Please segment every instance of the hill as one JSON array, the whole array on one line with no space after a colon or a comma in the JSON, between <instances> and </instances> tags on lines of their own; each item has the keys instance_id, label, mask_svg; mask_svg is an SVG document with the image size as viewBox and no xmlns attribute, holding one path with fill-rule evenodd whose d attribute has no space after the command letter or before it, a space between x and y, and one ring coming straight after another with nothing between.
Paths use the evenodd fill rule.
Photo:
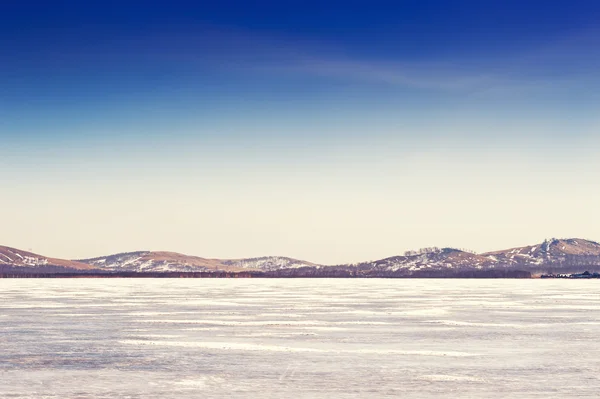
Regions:
<instances>
[{"instance_id":1,"label":"hill","mask_svg":"<svg viewBox=\"0 0 600 399\"><path fill-rule=\"evenodd\" d=\"M536 245L514 248L498 251L489 252L481 255L491 259L496 262L499 267L510 268L518 268L536 273L556 272L567 273L580 272L582 268L589 268L591 272L600 270L600 244L594 241L576 238L562 239L557 239L553 238Z\"/></svg>"},{"instance_id":2,"label":"hill","mask_svg":"<svg viewBox=\"0 0 600 399\"><path fill-rule=\"evenodd\" d=\"M11 272L58 273L63 272L83 272L97 270L93 266L85 263L74 261L47 257L29 252L5 246L0 246L0 273Z\"/></svg>"},{"instance_id":3,"label":"hill","mask_svg":"<svg viewBox=\"0 0 600 399\"><path fill-rule=\"evenodd\" d=\"M472 271L503 270L516 270L528 272L533 274L550 273L568 273L579 272L583 270L600 271L600 244L592 240L576 239L549 239L539 244L478 254L451 248L429 248L410 252L402 256L391 257L378 260L349 265L343 265L335 266L339 269L353 270L361 274L396 277L446 277Z\"/></svg>"},{"instance_id":4,"label":"hill","mask_svg":"<svg viewBox=\"0 0 600 399\"><path fill-rule=\"evenodd\" d=\"M211 259L170 252L158 251L139 251L137 252L124 253L89 259L84 259L79 261L100 269L111 271L156 272L200 272L223 271L231 272L252 270L257 271L265 271L301 267L312 267L317 265L312 263L285 257L272 256L255 258L239 259Z\"/></svg>"},{"instance_id":5,"label":"hill","mask_svg":"<svg viewBox=\"0 0 600 399\"><path fill-rule=\"evenodd\" d=\"M276 277L462 277L501 277L522 276L518 272L537 274L579 273L585 270L600 272L600 244L594 241L575 238L564 239L550 239L538 244L477 254L472 252L451 248L426 248L416 251L409 251L402 255L351 264L333 265L323 265L282 256L271 256L237 259L214 259L163 251L136 251L74 261L51 258L7 247L0 247L0 273L12 272L57 273L114 273L118 272L131 273L228 273L247 272L257 275Z\"/></svg>"}]
</instances>

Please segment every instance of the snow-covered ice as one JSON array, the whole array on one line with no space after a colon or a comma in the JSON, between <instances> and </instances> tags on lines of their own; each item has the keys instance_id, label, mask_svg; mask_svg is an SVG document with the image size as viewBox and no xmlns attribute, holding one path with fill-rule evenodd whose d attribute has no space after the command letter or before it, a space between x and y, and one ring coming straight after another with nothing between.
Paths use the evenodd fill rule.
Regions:
<instances>
[{"instance_id":1,"label":"snow-covered ice","mask_svg":"<svg viewBox=\"0 0 600 399\"><path fill-rule=\"evenodd\" d=\"M600 285L593 281L556 280L284 279L0 279L0 398L146 398L150 399L233 398L379 398L390 397L417 398L596 397L600 387L600 350L596 340L600 333Z\"/></svg>"}]
</instances>

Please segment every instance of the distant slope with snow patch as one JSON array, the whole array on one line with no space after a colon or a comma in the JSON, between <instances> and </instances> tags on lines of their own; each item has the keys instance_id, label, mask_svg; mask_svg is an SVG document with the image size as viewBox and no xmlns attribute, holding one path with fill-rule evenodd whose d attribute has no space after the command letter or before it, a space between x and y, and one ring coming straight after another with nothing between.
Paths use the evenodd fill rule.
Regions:
<instances>
[{"instance_id":1,"label":"distant slope with snow patch","mask_svg":"<svg viewBox=\"0 0 600 399\"><path fill-rule=\"evenodd\" d=\"M136 252L124 253L89 259L84 259L80 261L108 271L160 272L186 272L237 271L248 270L265 271L301 267L318 267L316 264L285 257L276 256L242 259L210 259L170 252L138 251Z\"/></svg>"},{"instance_id":2,"label":"distant slope with snow patch","mask_svg":"<svg viewBox=\"0 0 600 399\"><path fill-rule=\"evenodd\" d=\"M88 264L80 262L47 257L26 251L4 246L0 246L0 272L11 272L15 271L24 272L47 273L62 272L70 272L87 271L96 269Z\"/></svg>"},{"instance_id":3,"label":"distant slope with snow patch","mask_svg":"<svg viewBox=\"0 0 600 399\"><path fill-rule=\"evenodd\" d=\"M198 272L223 271L235 271L233 267L225 266L221 261L214 259L209 259L193 256L185 255L173 252L159 251L136 251L138 252L123 253L89 259L80 260L80 262L86 263L105 270L119 272L129 271L138 272Z\"/></svg>"},{"instance_id":4,"label":"distant slope with snow patch","mask_svg":"<svg viewBox=\"0 0 600 399\"><path fill-rule=\"evenodd\" d=\"M286 257L276 256L267 256L265 257L252 258L232 260L223 260L222 262L227 265L240 269L247 270L255 270L268 271L293 268L312 267L322 267L314 263L304 261Z\"/></svg>"},{"instance_id":5,"label":"distant slope with snow patch","mask_svg":"<svg viewBox=\"0 0 600 399\"><path fill-rule=\"evenodd\" d=\"M453 248L428 248L378 260L348 264L328 266L282 256L270 256L240 259L213 259L162 251L137 251L75 261L49 258L8 247L0 247L0 272L19 270L43 273L69 271L140 272L156 273L169 272L232 272L249 271L271 276L304 277L348 277L352 276L375 277L440 277L461 276L471 272L476 272L483 276L487 271L523 271L535 274L548 273L568 273L588 271L600 271L600 244L593 241L575 238L546 240L539 244L478 254Z\"/></svg>"}]
</instances>

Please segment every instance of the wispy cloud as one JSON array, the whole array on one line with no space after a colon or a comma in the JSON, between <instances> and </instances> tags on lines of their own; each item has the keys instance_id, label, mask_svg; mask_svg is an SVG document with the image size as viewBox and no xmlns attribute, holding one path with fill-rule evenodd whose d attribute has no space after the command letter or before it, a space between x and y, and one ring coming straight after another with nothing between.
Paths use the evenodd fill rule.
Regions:
<instances>
[{"instance_id":1,"label":"wispy cloud","mask_svg":"<svg viewBox=\"0 0 600 399\"><path fill-rule=\"evenodd\" d=\"M486 52L479 51L470 54L431 56L419 60L392 53L377 57L346 51L332 43L309 41L291 37L261 36L255 33L211 27L203 27L193 32L159 32L141 37L108 39L83 48L65 45L61 47L60 56L40 50L29 61L36 65L65 67L112 69L128 68L135 72L140 68L156 68L160 70L170 70L177 76L192 77L205 67L238 74L251 74L262 73L274 76L295 77L315 77L366 84L381 85L401 89L406 88L488 95L509 95L513 93L527 93L576 87L585 89L600 82L600 30L579 31L569 36L549 39L530 48L501 53L491 48Z\"/></svg>"},{"instance_id":2,"label":"wispy cloud","mask_svg":"<svg viewBox=\"0 0 600 399\"><path fill-rule=\"evenodd\" d=\"M471 90L478 87L485 86L496 80L495 76L484 71L468 73L454 71L439 64L418 65L407 63L369 61L353 59L303 57L292 62L275 66L271 65L267 68L277 69L281 71L307 74L338 79L346 79L369 83L384 84L401 87L409 87L425 89L454 90Z\"/></svg>"},{"instance_id":3,"label":"wispy cloud","mask_svg":"<svg viewBox=\"0 0 600 399\"><path fill-rule=\"evenodd\" d=\"M281 44L266 49L262 42L248 48L261 49L252 57L244 57L244 62L234 64L244 68L272 73L304 75L375 84L381 84L401 88L413 88L430 90L457 91L484 94L497 94L537 92L553 89L561 90L570 87L584 87L600 82L600 31L585 31L557 39L549 39L547 43L513 53L499 54L494 52L473 54L460 58L431 59L427 61L403 60L402 54L389 54L387 60L356 56L339 56L334 48L326 52L322 46L315 50L305 47L294 48L294 43Z\"/></svg>"}]
</instances>

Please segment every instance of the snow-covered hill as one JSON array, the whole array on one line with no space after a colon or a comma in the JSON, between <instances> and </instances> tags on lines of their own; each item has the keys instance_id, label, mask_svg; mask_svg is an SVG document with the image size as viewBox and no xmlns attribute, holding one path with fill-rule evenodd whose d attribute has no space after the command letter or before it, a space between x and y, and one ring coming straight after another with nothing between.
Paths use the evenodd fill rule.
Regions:
<instances>
[{"instance_id":1,"label":"snow-covered hill","mask_svg":"<svg viewBox=\"0 0 600 399\"><path fill-rule=\"evenodd\" d=\"M337 267L353 268L357 270L368 270L370 275L374 272L390 275L403 275L407 276L432 275L436 272L445 272L452 273L473 270L520 270L535 273L554 271L562 271L566 272L579 271L583 268L595 271L600 270L600 244L596 242L582 239L549 239L540 244L478 254L450 248L422 250L418 253L349 265L342 265Z\"/></svg>"},{"instance_id":2,"label":"snow-covered hill","mask_svg":"<svg viewBox=\"0 0 600 399\"><path fill-rule=\"evenodd\" d=\"M52 258L9 247L0 246L0 271L5 272L11 271L44 273L49 272L73 272L91 270L95 268L85 263L61 259Z\"/></svg>"},{"instance_id":3,"label":"snow-covered hill","mask_svg":"<svg viewBox=\"0 0 600 399\"><path fill-rule=\"evenodd\" d=\"M439 249L435 248L418 253L392 257L374 261L360 263L355 265L361 269L366 268L388 272L402 273L411 274L428 270L460 270L468 268L477 269L482 269L490 267L495 262L487 257L456 249L450 248L445 248Z\"/></svg>"},{"instance_id":4,"label":"snow-covered hill","mask_svg":"<svg viewBox=\"0 0 600 399\"><path fill-rule=\"evenodd\" d=\"M553 239L546 240L541 244L485 253L481 255L495 260L499 266L506 268L517 268L534 272L556 270L562 269L564 271L578 270L583 267L587 267L591 270L596 270L600 268L600 244L593 241L581 239Z\"/></svg>"},{"instance_id":5,"label":"snow-covered hill","mask_svg":"<svg viewBox=\"0 0 600 399\"><path fill-rule=\"evenodd\" d=\"M393 277L444 277L461 275L467 272L475 272L519 270L534 273L565 273L580 272L584 270L600 271L600 244L595 241L576 239L554 239L546 240L540 244L478 254L451 248L429 248L383 259L352 264L327 266L281 256L271 256L241 259L210 259L170 252L141 251L124 253L77 261L54 259L7 247L0 247L0 272L74 272L85 271L162 273L163 272L235 272L248 271L274 276L335 277L340 276Z\"/></svg>"},{"instance_id":6,"label":"snow-covered hill","mask_svg":"<svg viewBox=\"0 0 600 399\"><path fill-rule=\"evenodd\" d=\"M134 252L117 254L104 257L80 260L81 262L89 264L104 270L117 271L156 272L169 272L173 271L182 272L238 271L245 270L267 271L290 268L305 267L316 267L316 264L285 257L273 256L243 259L210 259L169 252L138 251Z\"/></svg>"},{"instance_id":7,"label":"snow-covered hill","mask_svg":"<svg viewBox=\"0 0 600 399\"><path fill-rule=\"evenodd\" d=\"M84 259L79 261L104 270L112 271L155 272L201 272L223 270L232 270L232 268L222 264L219 260L190 256L172 252L137 251L137 252L122 253L108 256L89 259Z\"/></svg>"},{"instance_id":8,"label":"snow-covered hill","mask_svg":"<svg viewBox=\"0 0 600 399\"><path fill-rule=\"evenodd\" d=\"M221 261L225 264L234 267L238 269L251 270L271 271L274 270L295 268L310 267L321 267L321 266L313 263L286 257L276 256L268 256L264 257L230 260Z\"/></svg>"}]
</instances>

